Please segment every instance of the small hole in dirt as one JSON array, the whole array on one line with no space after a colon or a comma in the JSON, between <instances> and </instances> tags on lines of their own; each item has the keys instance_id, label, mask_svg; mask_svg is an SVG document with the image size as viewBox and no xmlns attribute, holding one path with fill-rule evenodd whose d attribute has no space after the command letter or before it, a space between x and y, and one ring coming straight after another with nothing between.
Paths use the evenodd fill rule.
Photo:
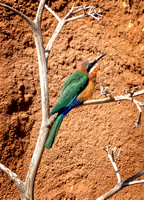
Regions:
<instances>
[{"instance_id":1,"label":"small hole in dirt","mask_svg":"<svg viewBox=\"0 0 144 200\"><path fill-rule=\"evenodd\" d=\"M17 112L18 111L18 107L17 102L18 101L12 100L11 104L8 106L7 110L7 114L12 114L13 112Z\"/></svg>"}]
</instances>

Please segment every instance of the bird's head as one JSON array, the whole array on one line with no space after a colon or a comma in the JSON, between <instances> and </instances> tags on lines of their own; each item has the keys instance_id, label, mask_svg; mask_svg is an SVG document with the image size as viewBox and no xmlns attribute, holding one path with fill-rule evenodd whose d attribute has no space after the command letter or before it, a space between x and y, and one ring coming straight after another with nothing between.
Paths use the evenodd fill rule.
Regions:
<instances>
[{"instance_id":1,"label":"bird's head","mask_svg":"<svg viewBox=\"0 0 144 200\"><path fill-rule=\"evenodd\" d=\"M96 76L98 71L98 66L97 62L104 56L107 54L103 54L94 59L93 60L87 59L82 62L79 68L81 70L85 72L86 73L87 73L92 76Z\"/></svg>"}]
</instances>

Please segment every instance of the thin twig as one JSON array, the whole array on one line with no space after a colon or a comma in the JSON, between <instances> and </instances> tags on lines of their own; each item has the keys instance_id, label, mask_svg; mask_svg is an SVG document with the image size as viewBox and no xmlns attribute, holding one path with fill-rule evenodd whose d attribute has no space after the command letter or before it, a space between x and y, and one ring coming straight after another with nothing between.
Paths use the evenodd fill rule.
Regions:
<instances>
[{"instance_id":1,"label":"thin twig","mask_svg":"<svg viewBox=\"0 0 144 200\"><path fill-rule=\"evenodd\" d=\"M134 122L134 128L138 127L138 125L141 125L141 119L142 111L140 107L140 106L144 106L144 103L138 101L133 98L139 95L144 94L144 90L140 90L142 91L134 92L132 95L130 94L118 96L113 96L110 94L111 95L106 94L106 96L110 96L108 98L93 100L84 101L82 105L85 105L100 104L114 102L128 100L136 104L137 108L138 108L139 112L138 120Z\"/></svg>"},{"instance_id":2,"label":"thin twig","mask_svg":"<svg viewBox=\"0 0 144 200\"><path fill-rule=\"evenodd\" d=\"M65 21L68 22L78 19L88 16L89 15L83 14L82 15L78 15L78 16L66 19Z\"/></svg>"},{"instance_id":3,"label":"thin twig","mask_svg":"<svg viewBox=\"0 0 144 200\"><path fill-rule=\"evenodd\" d=\"M131 97L132 97L134 93L136 90L142 88L140 86L137 86L133 87L134 88L130 91L131 90L122 90L126 93L129 93Z\"/></svg>"},{"instance_id":4,"label":"thin twig","mask_svg":"<svg viewBox=\"0 0 144 200\"><path fill-rule=\"evenodd\" d=\"M91 16L97 20L98 20L99 22L100 18L98 18L103 16L98 13L101 11L96 12L98 11L96 11L94 6L80 6L74 7L74 4L73 6L69 12L64 18L65 21L67 22L77 19L89 16ZM84 13L75 17L70 18L68 17L79 12L82 12L80 11L84 11ZM95 17L98 16L100 17ZM87 11L88 9L88 13Z\"/></svg>"},{"instance_id":5,"label":"thin twig","mask_svg":"<svg viewBox=\"0 0 144 200\"><path fill-rule=\"evenodd\" d=\"M107 154L109 159L111 162L115 171L116 175L118 179L118 183L110 190L95 200L104 200L108 198L120 190L124 187L129 186L135 184L137 184L144 183L144 180L132 181L134 180L143 175L144 175L144 169L122 182L120 176L120 174L117 167L116 162L117 159L114 159L114 153L116 152L117 148L114 148L111 153L109 153L109 149L111 145L109 145L105 148L103 148ZM121 150L120 150L116 158L120 156Z\"/></svg>"},{"instance_id":6,"label":"thin twig","mask_svg":"<svg viewBox=\"0 0 144 200\"><path fill-rule=\"evenodd\" d=\"M133 100L133 101L136 105L139 111L139 113L138 120L136 121L134 121L134 128L137 128L139 124L141 126L142 126L141 123L141 119L142 111L140 107L140 106L144 106L144 103L142 103L134 99Z\"/></svg>"},{"instance_id":7,"label":"thin twig","mask_svg":"<svg viewBox=\"0 0 144 200\"><path fill-rule=\"evenodd\" d=\"M45 8L57 19L60 23L61 20L55 12L47 5L45 5Z\"/></svg>"},{"instance_id":8,"label":"thin twig","mask_svg":"<svg viewBox=\"0 0 144 200\"><path fill-rule=\"evenodd\" d=\"M142 170L136 174L130 177L123 182L123 185L126 186L127 186L128 183L128 185L133 182L133 180L137 179L138 178L143 175L144 175L144 169ZM141 182L144 182L144 180L141 180Z\"/></svg>"},{"instance_id":9,"label":"thin twig","mask_svg":"<svg viewBox=\"0 0 144 200\"><path fill-rule=\"evenodd\" d=\"M71 14L71 15L74 9L74 2L69 12L66 14L66 16L63 18L63 20L66 20L67 18L70 17ZM79 12L78 10L77 11ZM77 8L78 9L78 8Z\"/></svg>"},{"instance_id":10,"label":"thin twig","mask_svg":"<svg viewBox=\"0 0 144 200\"><path fill-rule=\"evenodd\" d=\"M134 97L139 95L144 94L144 90L140 90L142 91L134 92L134 94L132 96Z\"/></svg>"},{"instance_id":11,"label":"thin twig","mask_svg":"<svg viewBox=\"0 0 144 200\"><path fill-rule=\"evenodd\" d=\"M54 42L55 42L55 40L58 35L63 27L65 23L65 21L61 20L58 24L54 32L47 45L45 49L45 53L46 63L48 63L48 60L50 52Z\"/></svg>"},{"instance_id":12,"label":"thin twig","mask_svg":"<svg viewBox=\"0 0 144 200\"><path fill-rule=\"evenodd\" d=\"M100 85L101 95L105 95L106 97L110 97L110 99L114 99L113 95L110 93L108 89L109 89L109 87L105 87L105 89L102 85L101 87Z\"/></svg>"},{"instance_id":13,"label":"thin twig","mask_svg":"<svg viewBox=\"0 0 144 200\"><path fill-rule=\"evenodd\" d=\"M111 145L109 145L104 149L107 154L108 158L109 158L112 164L114 169L117 176L118 182L119 184L121 181L121 179L119 171L116 164L116 161L120 155L120 152L118 153L117 158L115 161L114 154L116 152L117 148L115 148L113 149L111 155L109 152L109 147L110 149Z\"/></svg>"},{"instance_id":14,"label":"thin twig","mask_svg":"<svg viewBox=\"0 0 144 200\"><path fill-rule=\"evenodd\" d=\"M135 103L139 111L139 113L138 120L136 121L134 121L134 128L137 128L139 124L142 128L141 121L141 119L142 111L140 107L140 106L144 106L144 103L138 101L134 99L133 100L134 95L136 92L135 91L141 87L139 86L137 86L133 88L132 91L126 90L122 90L126 93L130 93L129 94L132 99L130 100Z\"/></svg>"},{"instance_id":15,"label":"thin twig","mask_svg":"<svg viewBox=\"0 0 144 200\"><path fill-rule=\"evenodd\" d=\"M71 21L85 17L90 16L91 16L99 21L100 19L101 18L96 18L96 16L102 17L101 16L103 15L100 15L100 11L96 12L96 9L95 11L94 6L79 6L75 7L74 4L73 5L70 10L63 19L60 19L54 11L47 5L45 5L45 7L48 11L52 13L52 14L58 21L59 22L55 30L46 47L45 51L46 63L48 63L48 60L51 49L54 42L57 36L58 35L65 24ZM73 17L71 17L71 16L80 12L82 11L85 11L83 14ZM88 10L89 10L89 12L85 12Z\"/></svg>"}]
</instances>

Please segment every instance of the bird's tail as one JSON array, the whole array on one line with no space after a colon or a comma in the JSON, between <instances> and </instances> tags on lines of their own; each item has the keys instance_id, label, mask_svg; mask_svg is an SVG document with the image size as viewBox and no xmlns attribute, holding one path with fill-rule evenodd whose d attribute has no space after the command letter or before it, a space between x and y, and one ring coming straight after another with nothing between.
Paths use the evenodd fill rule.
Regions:
<instances>
[{"instance_id":1,"label":"bird's tail","mask_svg":"<svg viewBox=\"0 0 144 200\"><path fill-rule=\"evenodd\" d=\"M54 122L49 134L48 138L45 144L45 148L48 149L50 149L52 146L54 142L56 137L61 124L63 120L64 116L65 115L61 114L56 118L55 122Z\"/></svg>"}]
</instances>

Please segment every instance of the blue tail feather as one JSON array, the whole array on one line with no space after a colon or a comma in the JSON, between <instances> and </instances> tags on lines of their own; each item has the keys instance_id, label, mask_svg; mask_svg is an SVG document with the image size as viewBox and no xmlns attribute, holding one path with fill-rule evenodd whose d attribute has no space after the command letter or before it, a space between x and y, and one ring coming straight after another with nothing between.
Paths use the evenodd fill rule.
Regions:
<instances>
[{"instance_id":1,"label":"blue tail feather","mask_svg":"<svg viewBox=\"0 0 144 200\"><path fill-rule=\"evenodd\" d=\"M65 115L73 108L81 104L81 103L77 98L75 99L74 100L62 113Z\"/></svg>"}]
</instances>

